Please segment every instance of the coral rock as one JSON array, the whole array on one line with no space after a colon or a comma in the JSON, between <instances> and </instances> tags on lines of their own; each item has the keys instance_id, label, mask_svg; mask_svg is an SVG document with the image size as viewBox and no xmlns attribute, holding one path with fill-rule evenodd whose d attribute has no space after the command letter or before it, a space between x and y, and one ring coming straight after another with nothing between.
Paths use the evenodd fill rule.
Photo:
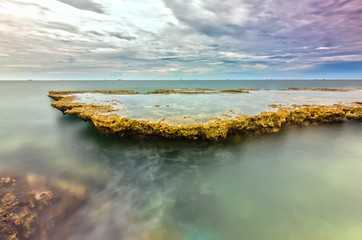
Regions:
<instances>
[{"instance_id":1,"label":"coral rock","mask_svg":"<svg viewBox=\"0 0 362 240\"><path fill-rule=\"evenodd\" d=\"M7 193L2 199L2 201L3 205L7 206L9 205L13 205L17 203L17 197L12 193Z\"/></svg>"},{"instance_id":2,"label":"coral rock","mask_svg":"<svg viewBox=\"0 0 362 240\"><path fill-rule=\"evenodd\" d=\"M109 105L99 105L74 102L74 96L65 93L60 99L50 104L65 114L73 115L83 120L92 122L99 131L104 134L111 134L121 136L134 136L142 138L149 137L181 138L192 139L205 139L215 141L223 139L231 135L258 135L274 133L290 126L301 126L339 122L350 120L362 120L362 106L356 103L348 106L340 105L327 106L319 105L309 105L303 106L295 105L288 107L277 105L269 105L279 110L275 112L263 112L254 116L239 116L232 119L216 119L207 123L196 123L192 125L173 125L163 121L155 122L144 120L137 120L125 118L116 114L112 114L113 108ZM166 89L153 91L148 93L180 93L180 91L173 91ZM208 91L212 91L209 89L203 89L196 92ZM183 90L183 92L196 93L190 90ZM51 93L60 96L56 91Z\"/></svg>"},{"instance_id":3,"label":"coral rock","mask_svg":"<svg viewBox=\"0 0 362 240\"><path fill-rule=\"evenodd\" d=\"M42 191L37 191L34 193L34 197L37 202L39 203L40 207L48 206L51 205L51 200L53 199L54 195L50 190L40 190Z\"/></svg>"},{"instance_id":4,"label":"coral rock","mask_svg":"<svg viewBox=\"0 0 362 240\"><path fill-rule=\"evenodd\" d=\"M46 240L48 233L55 227L57 223L62 221L80 206L81 202L85 199L85 190L83 190L83 195L76 196L65 188L58 187L55 183L59 180L49 183L49 179L33 175L29 175L24 177L17 177L16 183L14 178L6 177L1 177L2 182L6 184L0 188L0 240L22 240L29 239Z\"/></svg>"}]
</instances>

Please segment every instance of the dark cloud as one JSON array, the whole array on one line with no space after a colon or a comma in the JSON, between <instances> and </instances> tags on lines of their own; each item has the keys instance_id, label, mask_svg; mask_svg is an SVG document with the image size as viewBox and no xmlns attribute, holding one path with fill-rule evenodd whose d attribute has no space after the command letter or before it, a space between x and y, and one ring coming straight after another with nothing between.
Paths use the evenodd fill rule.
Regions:
<instances>
[{"instance_id":1,"label":"dark cloud","mask_svg":"<svg viewBox=\"0 0 362 240\"><path fill-rule=\"evenodd\" d=\"M71 6L82 10L86 10L102 14L106 14L105 13L101 5L91 0L57 0Z\"/></svg>"},{"instance_id":2,"label":"dark cloud","mask_svg":"<svg viewBox=\"0 0 362 240\"><path fill-rule=\"evenodd\" d=\"M228 64L234 64L239 63L239 61L233 60L224 60L222 59L218 61Z\"/></svg>"},{"instance_id":3,"label":"dark cloud","mask_svg":"<svg viewBox=\"0 0 362 240\"><path fill-rule=\"evenodd\" d=\"M117 38L122 40L126 40L131 41L136 39L136 37L127 35L122 33L110 33L109 35Z\"/></svg>"},{"instance_id":4,"label":"dark cloud","mask_svg":"<svg viewBox=\"0 0 362 240\"><path fill-rule=\"evenodd\" d=\"M292 59L296 57L297 56L272 56L268 57L268 59Z\"/></svg>"},{"instance_id":5,"label":"dark cloud","mask_svg":"<svg viewBox=\"0 0 362 240\"><path fill-rule=\"evenodd\" d=\"M103 36L105 35L101 33L96 31L87 31L86 34L89 34L97 36Z\"/></svg>"},{"instance_id":6,"label":"dark cloud","mask_svg":"<svg viewBox=\"0 0 362 240\"><path fill-rule=\"evenodd\" d=\"M44 24L42 24L42 25L47 28L53 29L60 30L72 33L79 33L79 28L73 25L67 24L60 22L48 22Z\"/></svg>"},{"instance_id":7,"label":"dark cloud","mask_svg":"<svg viewBox=\"0 0 362 240\"><path fill-rule=\"evenodd\" d=\"M171 9L177 19L181 22L191 27L200 33L214 38L227 37L236 39L235 42L234 50L245 50L250 49L254 51L259 48L262 51L281 49L289 49L297 47L309 46L312 49L322 46L330 46L341 45L342 41L344 46L346 41L355 42L362 34L362 30L361 26L362 18L360 0L308 0L296 2L279 0L259 1L227 0L223 1L213 0L204 0L200 1L196 5L194 1L187 2L179 0L163 0L166 6Z\"/></svg>"}]
</instances>

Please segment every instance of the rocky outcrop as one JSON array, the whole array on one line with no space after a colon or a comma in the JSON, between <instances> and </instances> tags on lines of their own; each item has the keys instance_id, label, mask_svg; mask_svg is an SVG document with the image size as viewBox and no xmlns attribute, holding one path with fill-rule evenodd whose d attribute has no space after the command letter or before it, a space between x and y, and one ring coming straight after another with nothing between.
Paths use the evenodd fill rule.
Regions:
<instances>
[{"instance_id":1,"label":"rocky outcrop","mask_svg":"<svg viewBox=\"0 0 362 240\"><path fill-rule=\"evenodd\" d=\"M212 93L216 93L219 91L215 89L193 88L183 88L181 89L160 89L147 92L146 94L199 94Z\"/></svg>"},{"instance_id":2,"label":"rocky outcrop","mask_svg":"<svg viewBox=\"0 0 362 240\"><path fill-rule=\"evenodd\" d=\"M55 100L59 100L60 99L66 95L84 93L92 93L111 94L139 94L139 92L130 90L99 90L91 91L78 90L74 91L50 91L48 95L51 98Z\"/></svg>"},{"instance_id":3,"label":"rocky outcrop","mask_svg":"<svg viewBox=\"0 0 362 240\"><path fill-rule=\"evenodd\" d=\"M249 91L254 91L259 90L261 89L255 88L238 88L230 89L218 90L214 89L194 88L183 88L181 89L160 89L147 92L146 94L204 94L223 93L249 93Z\"/></svg>"},{"instance_id":4,"label":"rocky outcrop","mask_svg":"<svg viewBox=\"0 0 362 240\"><path fill-rule=\"evenodd\" d=\"M313 105L295 105L288 107L275 105L274 107L279 109L275 112L263 112L254 116L238 116L232 119L215 119L207 123L198 123L191 125L174 125L163 122L155 122L144 120L137 120L125 118L111 112L114 111L111 105L99 106L99 105L79 103L74 102L74 96L70 95L64 95L59 100L52 103L52 106L60 110L65 114L70 114L86 121L90 121L101 133L121 136L152 137L179 138L194 139L205 139L215 141L225 138L230 135L242 135L246 136L268 134L277 132L284 128L291 126L303 126L311 124L319 124L339 122L350 120L362 120L362 106L356 103L348 106L340 105L327 106Z\"/></svg>"},{"instance_id":5,"label":"rocky outcrop","mask_svg":"<svg viewBox=\"0 0 362 240\"><path fill-rule=\"evenodd\" d=\"M24 239L35 240L44 240L48 239L48 235L57 223L63 221L80 206L85 199L85 188L81 191L73 191L74 187L70 184L64 184L64 182L55 182L49 183L48 179L32 175L17 177L11 177L4 174L0 174L0 240L20 240Z\"/></svg>"},{"instance_id":6,"label":"rocky outcrop","mask_svg":"<svg viewBox=\"0 0 362 240\"><path fill-rule=\"evenodd\" d=\"M323 88L319 87L315 88L303 88L289 87L291 88L283 89L282 90L299 91L329 91L346 92L359 90L361 89L355 88Z\"/></svg>"},{"instance_id":7,"label":"rocky outcrop","mask_svg":"<svg viewBox=\"0 0 362 240\"><path fill-rule=\"evenodd\" d=\"M261 89L257 88L235 88L233 89L229 89L219 90L220 93L249 93L249 91L257 91Z\"/></svg>"}]
</instances>

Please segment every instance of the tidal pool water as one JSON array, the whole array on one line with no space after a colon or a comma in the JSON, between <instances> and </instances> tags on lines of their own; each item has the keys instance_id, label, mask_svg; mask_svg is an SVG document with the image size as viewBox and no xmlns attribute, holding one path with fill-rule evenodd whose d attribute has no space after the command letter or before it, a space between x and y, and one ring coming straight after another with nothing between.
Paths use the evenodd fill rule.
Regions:
<instances>
[{"instance_id":1,"label":"tidal pool water","mask_svg":"<svg viewBox=\"0 0 362 240\"><path fill-rule=\"evenodd\" d=\"M76 97L75 102L100 105L111 105L114 110L111 114L115 114L127 118L141 120L161 121L166 121L173 124L192 124L200 122L208 122L214 118L223 119L229 119L241 115L256 115L264 111L275 111L275 108L270 107L271 104L290 106L294 104L303 105L324 105L343 104L347 105L357 101L362 101L362 90L357 90L345 92L333 91L295 91L273 90L259 90L246 93L219 93L197 94L144 94L124 95L93 93L84 93L72 94Z\"/></svg>"},{"instance_id":2,"label":"tidal pool water","mask_svg":"<svg viewBox=\"0 0 362 240\"><path fill-rule=\"evenodd\" d=\"M238 87L258 87L263 84L239 81L230 86L224 83L203 81L175 83L153 81L147 82L34 82L0 82L0 172L19 174L35 174L55 179L65 179L88 188L88 199L80 209L70 214L69 219L56 227L49 239L132 240L179 240L238 240L242 239L255 240L285 239L292 240L361 240L362 233L362 124L358 122L288 129L277 134L251 138L246 141L231 139L219 143L179 140L142 140L101 135L89 124L73 117L65 115L50 106L51 100L46 96L49 90L87 90L126 89L144 92L150 90L162 88L200 87L223 89ZM335 87L362 87L362 81L323 83L331 81L310 82L278 81L275 85L281 88L326 86Z\"/></svg>"}]
</instances>

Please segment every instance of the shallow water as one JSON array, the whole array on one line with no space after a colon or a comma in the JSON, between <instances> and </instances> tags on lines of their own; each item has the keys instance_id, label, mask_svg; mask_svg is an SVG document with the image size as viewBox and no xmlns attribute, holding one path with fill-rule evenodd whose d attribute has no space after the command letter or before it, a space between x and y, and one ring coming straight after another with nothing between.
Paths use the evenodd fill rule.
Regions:
<instances>
[{"instance_id":1,"label":"shallow water","mask_svg":"<svg viewBox=\"0 0 362 240\"><path fill-rule=\"evenodd\" d=\"M110 114L115 114L127 118L140 120L163 121L175 124L192 124L200 122L209 122L212 118L225 119L233 118L239 115L256 115L264 111L273 111L277 110L268 105L275 104L289 106L294 104L303 105L312 105L317 104L324 105L343 104L347 105L357 101L362 101L362 90L351 91L347 92L329 91L295 91L273 90L261 90L257 91L251 91L248 93L224 93L202 94L146 94L124 95L93 93L86 93L72 94L76 97L75 102L90 104L105 105L111 105L114 110Z\"/></svg>"},{"instance_id":2,"label":"shallow water","mask_svg":"<svg viewBox=\"0 0 362 240\"><path fill-rule=\"evenodd\" d=\"M226 86L221 83L196 81L188 86L188 80L172 83L157 81L143 83L135 82L34 82L0 82L0 127L0 172L46 175L55 179L66 179L86 186L89 190L89 199L80 210L74 213L69 220L58 226L51 239L123 239L127 240L150 239L209 239L232 240L237 239L260 240L281 239L306 240L358 240L362 238L362 124L358 122L291 129L273 135L251 138L247 140L233 139L218 143L165 140L141 140L101 135L89 124L70 116L64 116L49 104L53 101L46 96L49 90L64 90L129 89L143 92L161 88L201 87L213 88L258 87L249 82L236 82ZM278 82L276 88L322 86L317 82ZM350 82L332 82L331 87L362 87L362 81Z\"/></svg>"}]
</instances>

